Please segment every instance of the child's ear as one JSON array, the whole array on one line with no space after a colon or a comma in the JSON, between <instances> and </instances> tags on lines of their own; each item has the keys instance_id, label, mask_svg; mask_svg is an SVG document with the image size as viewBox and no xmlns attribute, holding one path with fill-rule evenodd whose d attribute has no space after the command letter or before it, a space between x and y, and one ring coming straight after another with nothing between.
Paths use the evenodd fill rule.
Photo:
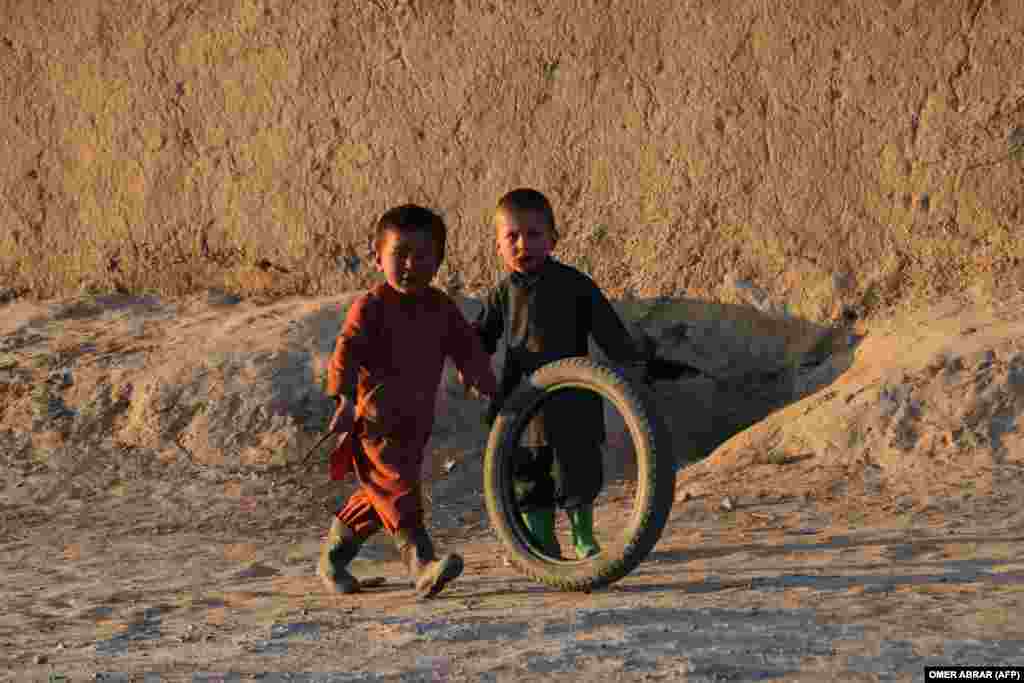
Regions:
<instances>
[{"instance_id":1,"label":"child's ear","mask_svg":"<svg viewBox=\"0 0 1024 683\"><path fill-rule=\"evenodd\" d=\"M383 268L379 246L376 239L371 235L368 239L368 251L372 256L379 272L383 272Z\"/></svg>"}]
</instances>

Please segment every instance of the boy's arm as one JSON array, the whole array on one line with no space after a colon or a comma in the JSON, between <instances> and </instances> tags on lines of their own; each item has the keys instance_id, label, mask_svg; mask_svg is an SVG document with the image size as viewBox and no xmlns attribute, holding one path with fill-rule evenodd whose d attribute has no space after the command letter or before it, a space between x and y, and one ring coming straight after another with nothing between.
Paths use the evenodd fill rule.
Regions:
<instances>
[{"instance_id":1,"label":"boy's arm","mask_svg":"<svg viewBox=\"0 0 1024 683\"><path fill-rule=\"evenodd\" d=\"M496 352L498 343L502 336L504 329L504 310L501 303L500 287L493 288L485 300L483 310L477 317L472 325L482 344L485 351L492 355Z\"/></svg>"},{"instance_id":2,"label":"boy's arm","mask_svg":"<svg viewBox=\"0 0 1024 683\"><path fill-rule=\"evenodd\" d=\"M484 395L492 397L497 393L497 380L492 368L490 358L478 328L468 323L455 303L451 301L447 334L447 355L451 357L457 368L461 379Z\"/></svg>"},{"instance_id":3,"label":"boy's arm","mask_svg":"<svg viewBox=\"0 0 1024 683\"><path fill-rule=\"evenodd\" d=\"M635 339L624 324L612 305L597 285L588 279L590 292L588 296L591 310L591 335L604 352L615 362L626 364L645 362L652 357L654 350L652 341L647 338Z\"/></svg>"},{"instance_id":4,"label":"boy's arm","mask_svg":"<svg viewBox=\"0 0 1024 683\"><path fill-rule=\"evenodd\" d=\"M334 350L329 360L327 371L327 395L336 401L336 410L335 417L332 421L332 430L348 431L344 428L349 421L343 413L354 414L354 410L360 360L366 357L367 351L370 346L366 297L360 297L350 307L336 341Z\"/></svg>"},{"instance_id":5,"label":"boy's arm","mask_svg":"<svg viewBox=\"0 0 1024 683\"><path fill-rule=\"evenodd\" d=\"M658 356L654 340L644 334L638 340L632 336L608 300L596 285L591 282L591 332L598 344L611 359L623 364L633 363L638 364L643 363L645 381L674 380L686 377L694 377L702 375L701 370L687 364L669 360Z\"/></svg>"}]
</instances>

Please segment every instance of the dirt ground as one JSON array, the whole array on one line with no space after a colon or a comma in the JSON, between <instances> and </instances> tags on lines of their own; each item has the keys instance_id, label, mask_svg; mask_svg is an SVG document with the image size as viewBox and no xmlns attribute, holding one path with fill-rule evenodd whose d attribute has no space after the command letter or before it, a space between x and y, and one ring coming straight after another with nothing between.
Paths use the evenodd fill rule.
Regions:
<instances>
[{"instance_id":1,"label":"dirt ground","mask_svg":"<svg viewBox=\"0 0 1024 683\"><path fill-rule=\"evenodd\" d=\"M354 565L358 574L388 576L387 586L358 596L325 596L312 572L327 510L284 502L306 497L285 484L285 491L249 509L221 509L213 487L196 487L176 502L142 497L31 509L6 509L2 559L4 613L1 630L4 680L35 681L59 672L71 680L242 680L341 681L364 680L462 680L921 681L926 664L1023 664L1024 551L1021 513L1008 514L1005 506L983 501L941 519L912 514L896 523L884 512L852 525L839 521L827 508L792 499L738 500L733 512L721 512L716 502L697 498L677 505L662 542L638 570L607 590L590 594L562 593L526 580L502 564L496 541L482 527L435 529L439 544L465 553L467 573L433 602L414 601L393 552L383 540ZM168 520L159 502L195 510L192 524Z\"/></svg>"},{"instance_id":2,"label":"dirt ground","mask_svg":"<svg viewBox=\"0 0 1024 683\"><path fill-rule=\"evenodd\" d=\"M870 368L910 367L906 358L883 351L904 333L899 326L869 330L858 357L837 359L831 399L828 390L810 395L727 442L712 457L680 471L676 504L661 542L637 571L605 590L584 594L558 592L526 579L507 566L488 525L479 486L481 431L466 428L463 439L444 441L445 462L457 463L451 476L435 483L430 525L439 545L465 554L466 574L432 602L415 601L387 538L375 538L353 565L357 576L387 576L386 586L355 596L328 596L313 571L335 496L346 490L327 481L323 465L302 468L245 461L259 444L235 444L221 463L194 456L216 450L195 425L178 419L156 385L135 377L132 392L121 394L112 372L171 372L172 346L152 330L187 330L182 353L206 358L208 341L228 329L213 303L163 319L104 317L72 307L45 308L14 303L0 316L3 460L0 509L0 680L274 681L441 680L921 681L927 664L1024 665L1024 572L1024 515L1015 504L1024 493L1012 423L994 442L951 451L904 450L902 470L891 467L879 440L880 486L860 486L866 467L856 448L789 453L786 439L806 434L809 404L841 419L851 383L872 381ZM987 313L992 362L970 373L996 389L1000 420L1014 414L1016 326L1022 315L1007 306ZM906 472L915 457L930 458L937 470L957 466L965 485L931 490L926 501L888 485L888 472ZM904 383L919 387L915 439L944 426L927 410L928 387L911 377ZM743 454L777 431L770 471L744 466ZM964 424L982 425L983 402L955 379L936 384L975 402ZM907 440L908 421L872 422L883 441L890 426ZM929 357L927 325L916 325L915 349ZM110 401L94 400L100 376L111 380ZM599 518L625 514L622 501L602 504ZM219 400L211 389L206 424L216 422ZM316 434L296 433L295 451L302 452ZM441 432L450 437L456 416L445 412ZM148 431L155 425L178 440L165 443ZM980 312L957 308L955 320L969 321ZM954 343L977 335L935 334ZM238 408L231 419L250 419Z\"/></svg>"}]
</instances>

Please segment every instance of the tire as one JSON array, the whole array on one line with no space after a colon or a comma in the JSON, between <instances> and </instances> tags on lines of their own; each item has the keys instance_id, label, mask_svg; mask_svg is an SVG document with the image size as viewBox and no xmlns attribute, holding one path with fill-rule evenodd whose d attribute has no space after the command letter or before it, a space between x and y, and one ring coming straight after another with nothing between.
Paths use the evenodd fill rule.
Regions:
<instances>
[{"instance_id":1,"label":"tire","mask_svg":"<svg viewBox=\"0 0 1024 683\"><path fill-rule=\"evenodd\" d=\"M567 591L588 591L609 585L630 573L655 546L667 522L674 498L675 466L667 430L653 408L653 401L646 387L631 384L621 371L583 356L553 362L540 368L507 399L492 425L484 461L484 495L491 524L507 551L510 562L522 573L543 584ZM602 553L588 560L565 560L550 558L532 546L529 534L519 517L511 486L511 457L524 427L545 401L558 391L569 388L593 391L614 405L623 418L632 438L637 462L637 486L633 513L619 538L601 541Z\"/></svg>"}]
</instances>

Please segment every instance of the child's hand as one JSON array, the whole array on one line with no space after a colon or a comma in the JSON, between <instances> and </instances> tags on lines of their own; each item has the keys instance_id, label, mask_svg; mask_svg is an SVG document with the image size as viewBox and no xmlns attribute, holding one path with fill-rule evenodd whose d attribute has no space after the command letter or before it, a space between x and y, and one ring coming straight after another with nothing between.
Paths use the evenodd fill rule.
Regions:
<instances>
[{"instance_id":1,"label":"child's hand","mask_svg":"<svg viewBox=\"0 0 1024 683\"><path fill-rule=\"evenodd\" d=\"M472 396L477 399L481 400L490 401L494 400L494 395L476 386L472 386L469 390Z\"/></svg>"},{"instance_id":2,"label":"child's hand","mask_svg":"<svg viewBox=\"0 0 1024 683\"><path fill-rule=\"evenodd\" d=\"M475 384L467 384L460 374L460 381L463 385L468 396L480 400L493 401L495 392L493 390L493 386L489 389L481 387Z\"/></svg>"},{"instance_id":3,"label":"child's hand","mask_svg":"<svg viewBox=\"0 0 1024 683\"><path fill-rule=\"evenodd\" d=\"M354 425L355 417L355 413L354 406L352 401L343 396L337 397L337 406L329 425L329 431L335 433L346 433L351 431Z\"/></svg>"},{"instance_id":4,"label":"child's hand","mask_svg":"<svg viewBox=\"0 0 1024 683\"><path fill-rule=\"evenodd\" d=\"M478 399L483 398L477 388L468 382L461 370L457 370L457 376L459 384L463 387L465 396Z\"/></svg>"}]
</instances>

